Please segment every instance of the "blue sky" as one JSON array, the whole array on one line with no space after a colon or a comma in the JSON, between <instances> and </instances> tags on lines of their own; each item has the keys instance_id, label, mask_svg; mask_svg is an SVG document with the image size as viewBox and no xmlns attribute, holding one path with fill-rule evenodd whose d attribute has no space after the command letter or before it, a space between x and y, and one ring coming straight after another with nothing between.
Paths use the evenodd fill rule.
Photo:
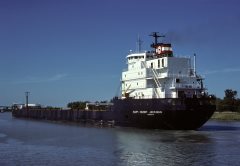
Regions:
<instances>
[{"instance_id":1,"label":"blue sky","mask_svg":"<svg viewBox=\"0 0 240 166\"><path fill-rule=\"evenodd\" d=\"M55 106L66 106L68 102L82 100L109 100L118 92L122 70L125 66L125 57L130 49L135 50L137 37L139 34L143 42L143 49L147 51L152 40L148 35L154 31L161 32L167 36L164 40L172 43L175 55L183 55L190 56L197 53L197 71L205 77L205 83L210 93L223 98L225 89L229 88L237 90L240 95L240 12L239 8L240 2L236 0L166 0L40 0L0 0L0 105L10 105L14 102L25 102L25 90L30 92L29 102Z\"/></svg>"}]
</instances>

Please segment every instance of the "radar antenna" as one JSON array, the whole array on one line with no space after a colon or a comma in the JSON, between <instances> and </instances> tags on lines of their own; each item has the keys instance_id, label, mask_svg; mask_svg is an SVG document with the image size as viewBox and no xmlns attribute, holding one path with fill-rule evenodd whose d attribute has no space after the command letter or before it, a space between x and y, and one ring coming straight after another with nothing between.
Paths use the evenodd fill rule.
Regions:
<instances>
[{"instance_id":1,"label":"radar antenna","mask_svg":"<svg viewBox=\"0 0 240 166\"><path fill-rule=\"evenodd\" d=\"M148 36L151 36L155 38L155 43L152 44L151 47L155 48L155 47L158 43L158 38L161 37L165 37L165 35L159 35L159 32L153 32Z\"/></svg>"}]
</instances>

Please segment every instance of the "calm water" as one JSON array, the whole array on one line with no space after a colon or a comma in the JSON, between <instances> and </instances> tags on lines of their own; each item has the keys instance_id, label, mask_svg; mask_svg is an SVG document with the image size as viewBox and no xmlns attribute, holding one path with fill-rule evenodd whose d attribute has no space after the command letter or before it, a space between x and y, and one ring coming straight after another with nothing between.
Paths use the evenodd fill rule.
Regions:
<instances>
[{"instance_id":1,"label":"calm water","mask_svg":"<svg viewBox=\"0 0 240 166\"><path fill-rule=\"evenodd\" d=\"M102 165L107 166L118 165L122 166L127 165L147 166L154 165L171 165L169 166L189 165L210 166L240 165L240 122L224 122L210 121L198 131L173 131L147 130L128 128L108 128L86 127L74 124L66 124L29 120L18 119L12 118L10 113L0 113L0 166L11 165L25 166L28 165L60 165L90 165L88 166Z\"/></svg>"}]
</instances>

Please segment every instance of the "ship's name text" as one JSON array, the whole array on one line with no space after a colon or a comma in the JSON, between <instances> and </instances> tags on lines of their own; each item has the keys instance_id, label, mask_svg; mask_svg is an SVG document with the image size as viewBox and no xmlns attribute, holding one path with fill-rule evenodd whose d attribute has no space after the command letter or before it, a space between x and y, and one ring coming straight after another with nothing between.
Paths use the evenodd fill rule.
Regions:
<instances>
[{"instance_id":1,"label":"ship's name text","mask_svg":"<svg viewBox=\"0 0 240 166\"><path fill-rule=\"evenodd\" d=\"M162 114L162 111L142 111L144 110L140 111L133 110L133 112L132 110L133 114Z\"/></svg>"}]
</instances>

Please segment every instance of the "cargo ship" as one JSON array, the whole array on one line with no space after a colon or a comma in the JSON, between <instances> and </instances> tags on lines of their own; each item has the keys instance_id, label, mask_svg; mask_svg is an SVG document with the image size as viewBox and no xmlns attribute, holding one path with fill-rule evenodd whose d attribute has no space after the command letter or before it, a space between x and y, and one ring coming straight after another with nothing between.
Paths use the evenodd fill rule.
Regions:
<instances>
[{"instance_id":1,"label":"cargo ship","mask_svg":"<svg viewBox=\"0 0 240 166\"><path fill-rule=\"evenodd\" d=\"M203 124L207 122L213 114L216 108L214 97L208 94L203 82L203 78L196 72L196 54L192 57L180 57L174 56L171 44L169 43L158 42L159 37L165 37L154 31L150 36L154 37L154 41L151 45L151 51L141 51L141 39L138 40L138 50L135 52L130 51L126 58L127 68L123 70L121 80L121 86L120 95L112 99L111 103L87 103L85 110L58 110L47 112L37 110L21 111L19 110L13 111L13 115L17 117L26 117L55 120L64 120L88 122L94 121L99 123L110 122L116 126L135 127L141 128L158 129L185 130L192 130L200 128Z\"/></svg>"},{"instance_id":2,"label":"cargo ship","mask_svg":"<svg viewBox=\"0 0 240 166\"><path fill-rule=\"evenodd\" d=\"M207 93L203 83L203 79L196 71L196 55L192 57L177 57L173 55L173 51L170 43L157 42L159 37L165 37L154 31L151 35L154 39L154 43L151 44L153 51L141 51L141 41L138 39L138 51L129 53L126 58L127 60L127 68L122 72L121 83L121 97L113 99L113 107L115 123L121 126L130 126L147 128L166 129L181 129L185 130L190 129L197 129L207 122L214 112L216 108L215 102L213 97Z\"/></svg>"}]
</instances>

